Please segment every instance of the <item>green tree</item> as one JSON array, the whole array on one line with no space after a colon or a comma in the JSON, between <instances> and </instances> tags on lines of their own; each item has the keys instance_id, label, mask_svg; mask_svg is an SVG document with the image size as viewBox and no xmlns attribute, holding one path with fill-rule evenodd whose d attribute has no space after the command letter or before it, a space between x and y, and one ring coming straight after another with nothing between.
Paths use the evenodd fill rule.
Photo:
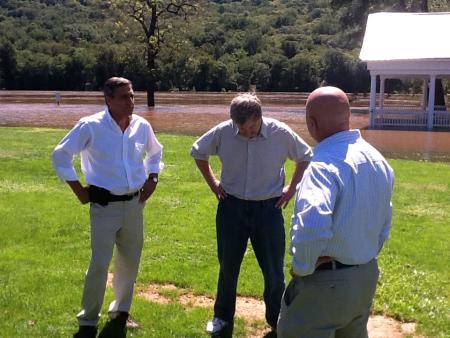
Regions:
<instances>
[{"instance_id":1,"label":"green tree","mask_svg":"<svg viewBox=\"0 0 450 338\"><path fill-rule=\"evenodd\" d=\"M287 74L287 57L279 55L276 55L270 59L270 79L269 81L271 90L276 91L284 91L289 89L286 88L286 84L284 80Z\"/></svg>"},{"instance_id":2,"label":"green tree","mask_svg":"<svg viewBox=\"0 0 450 338\"><path fill-rule=\"evenodd\" d=\"M123 73L123 66L120 62L119 57L116 51L117 49L110 48L106 48L101 50L97 57L94 68L95 80L97 88L101 88L106 80L111 77L119 74Z\"/></svg>"},{"instance_id":3,"label":"green tree","mask_svg":"<svg viewBox=\"0 0 450 338\"><path fill-rule=\"evenodd\" d=\"M13 89L15 88L15 74L17 69L16 54L14 48L12 44L8 42L0 46L0 88Z\"/></svg>"},{"instance_id":4,"label":"green tree","mask_svg":"<svg viewBox=\"0 0 450 338\"><path fill-rule=\"evenodd\" d=\"M147 106L155 106L155 92L158 79L157 58L165 41L165 36L172 28L168 21L171 16L182 16L185 20L191 12L196 9L199 0L112 0L111 3L123 14L133 19L141 27L140 34L141 32L140 40L145 44L146 52L146 61L147 69L146 76Z\"/></svg>"},{"instance_id":5,"label":"green tree","mask_svg":"<svg viewBox=\"0 0 450 338\"><path fill-rule=\"evenodd\" d=\"M324 56L322 60L323 65L322 72L321 76L322 80L325 84L335 86L341 88L346 91L349 91L348 87L351 85L352 79L350 70L349 61L345 54L338 50L329 50Z\"/></svg>"},{"instance_id":6,"label":"green tree","mask_svg":"<svg viewBox=\"0 0 450 338\"><path fill-rule=\"evenodd\" d=\"M282 50L284 55L288 58L290 58L294 57L297 53L297 45L295 41L286 40L282 42L281 46L281 50Z\"/></svg>"},{"instance_id":7,"label":"green tree","mask_svg":"<svg viewBox=\"0 0 450 338\"><path fill-rule=\"evenodd\" d=\"M293 58L288 61L288 66L286 79L287 81L286 86L291 90L305 92L309 92L315 89L318 85L318 68L315 60L313 56L307 55L302 55L298 54Z\"/></svg>"},{"instance_id":8,"label":"green tree","mask_svg":"<svg viewBox=\"0 0 450 338\"><path fill-rule=\"evenodd\" d=\"M220 91L226 87L227 73L227 69L225 65L221 62L215 60L209 56L203 56L198 59L197 64L194 71L192 82L193 87L197 90L202 91Z\"/></svg>"},{"instance_id":9,"label":"green tree","mask_svg":"<svg viewBox=\"0 0 450 338\"><path fill-rule=\"evenodd\" d=\"M261 49L262 43L262 36L260 32L256 31L249 34L248 33L244 39L244 41L243 46L248 55L254 55L258 53Z\"/></svg>"}]
</instances>

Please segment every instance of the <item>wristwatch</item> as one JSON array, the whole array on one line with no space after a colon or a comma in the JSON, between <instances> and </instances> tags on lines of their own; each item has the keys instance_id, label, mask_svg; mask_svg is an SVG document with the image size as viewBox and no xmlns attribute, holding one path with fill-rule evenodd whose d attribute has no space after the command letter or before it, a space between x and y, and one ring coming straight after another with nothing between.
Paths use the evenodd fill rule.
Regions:
<instances>
[{"instance_id":1,"label":"wristwatch","mask_svg":"<svg viewBox=\"0 0 450 338\"><path fill-rule=\"evenodd\" d=\"M158 182L158 177L156 176L153 176L151 177L148 178L154 183L157 184Z\"/></svg>"}]
</instances>

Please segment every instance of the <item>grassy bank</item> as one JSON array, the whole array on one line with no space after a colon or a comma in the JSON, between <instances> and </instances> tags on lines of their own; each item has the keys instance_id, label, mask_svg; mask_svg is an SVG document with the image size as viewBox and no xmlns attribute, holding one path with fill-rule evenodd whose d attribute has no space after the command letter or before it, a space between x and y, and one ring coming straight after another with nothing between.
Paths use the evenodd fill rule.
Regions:
<instances>
[{"instance_id":1,"label":"grassy bank","mask_svg":"<svg viewBox=\"0 0 450 338\"><path fill-rule=\"evenodd\" d=\"M62 130L19 128L0 128L0 337L68 337L76 330L75 314L78 312L83 281L89 258L89 230L88 207L79 205L67 186L56 178L50 162L50 152L66 131ZM386 245L380 258L382 274L375 302L375 311L385 313L405 321L418 321L420 332L429 337L447 337L450 330L450 251L448 243L450 236L450 164L395 160L389 160L396 172L396 182L394 202L394 224L391 239ZM189 150L194 138L189 136L159 134L159 138L165 147L164 160L166 164L157 192L146 208L145 246L138 283L172 283L198 294L214 295L217 277L217 269L214 222L215 212L215 199L206 186L189 155ZM187 309L177 304L160 305L136 297L132 313L143 325L142 329L132 333L131 337L203 337L204 324L212 314L212 310L197 308ZM239 287L240 294L260 297L262 288L261 276L253 253L250 248L244 262ZM244 336L244 324L238 320L236 336ZM286 227L292 210L291 204L285 211ZM105 303L113 297L109 289Z\"/></svg>"}]
</instances>

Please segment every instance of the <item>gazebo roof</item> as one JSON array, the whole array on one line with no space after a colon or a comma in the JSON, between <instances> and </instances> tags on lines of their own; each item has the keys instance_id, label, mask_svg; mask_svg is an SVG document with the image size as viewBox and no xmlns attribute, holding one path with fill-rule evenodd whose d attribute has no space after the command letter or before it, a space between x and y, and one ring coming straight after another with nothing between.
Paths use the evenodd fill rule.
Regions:
<instances>
[{"instance_id":1,"label":"gazebo roof","mask_svg":"<svg viewBox=\"0 0 450 338\"><path fill-rule=\"evenodd\" d=\"M450 44L447 36L450 31L450 12L418 13L375 13L368 16L366 29L362 47L360 54L360 59L370 63L380 61L392 61L396 63L401 60L406 61L450 61Z\"/></svg>"}]
</instances>

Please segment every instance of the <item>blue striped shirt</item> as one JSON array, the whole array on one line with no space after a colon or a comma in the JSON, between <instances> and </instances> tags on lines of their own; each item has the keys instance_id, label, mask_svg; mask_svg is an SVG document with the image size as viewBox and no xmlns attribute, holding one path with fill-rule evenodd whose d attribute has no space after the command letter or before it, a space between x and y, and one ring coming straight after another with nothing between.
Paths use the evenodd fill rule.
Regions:
<instances>
[{"instance_id":1,"label":"blue striped shirt","mask_svg":"<svg viewBox=\"0 0 450 338\"><path fill-rule=\"evenodd\" d=\"M364 264L376 257L384 242L388 238L392 219L392 205L391 200L394 178L394 172L381 154L361 137L359 130L350 130L337 133L325 139L316 146L311 162L298 186L291 227L291 254L293 258L292 268L294 273L301 276L313 273L319 256L330 256L343 264Z\"/></svg>"}]
</instances>

